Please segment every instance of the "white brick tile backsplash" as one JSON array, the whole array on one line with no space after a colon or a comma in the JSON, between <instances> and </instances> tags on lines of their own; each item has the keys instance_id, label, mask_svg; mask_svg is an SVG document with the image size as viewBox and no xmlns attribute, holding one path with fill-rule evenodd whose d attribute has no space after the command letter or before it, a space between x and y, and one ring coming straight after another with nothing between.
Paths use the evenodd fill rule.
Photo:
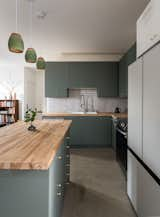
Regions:
<instances>
[{"instance_id":1,"label":"white brick tile backsplash","mask_svg":"<svg viewBox=\"0 0 160 217\"><path fill-rule=\"evenodd\" d=\"M46 111L47 112L51 113L52 112L73 112L80 111L80 105L81 95L83 95L88 98L88 104L89 110L90 108L90 100L89 98L92 97L94 101L94 106L96 111L103 112L113 112L115 108L115 107L119 107L123 113L127 108L127 99L123 98L98 98L97 95L97 90L95 89L73 89L69 91L69 97L67 98L47 98L46 101L47 102Z\"/></svg>"}]
</instances>

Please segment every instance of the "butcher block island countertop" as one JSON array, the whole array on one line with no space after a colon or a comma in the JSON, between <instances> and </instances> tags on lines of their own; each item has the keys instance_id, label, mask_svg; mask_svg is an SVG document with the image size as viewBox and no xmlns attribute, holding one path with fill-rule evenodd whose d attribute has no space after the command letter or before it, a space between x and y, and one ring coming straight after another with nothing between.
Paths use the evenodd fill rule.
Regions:
<instances>
[{"instance_id":1,"label":"butcher block island countertop","mask_svg":"<svg viewBox=\"0 0 160 217\"><path fill-rule=\"evenodd\" d=\"M41 121L35 121L34 124L38 130L36 132L32 132L27 130L27 124L22 121L16 123L6 127L0 129L0 169L2 170L6 169L7 170L47 170L50 166L59 147L62 143L71 125L72 121L66 120L58 120L50 121L45 120Z\"/></svg>"}]
</instances>

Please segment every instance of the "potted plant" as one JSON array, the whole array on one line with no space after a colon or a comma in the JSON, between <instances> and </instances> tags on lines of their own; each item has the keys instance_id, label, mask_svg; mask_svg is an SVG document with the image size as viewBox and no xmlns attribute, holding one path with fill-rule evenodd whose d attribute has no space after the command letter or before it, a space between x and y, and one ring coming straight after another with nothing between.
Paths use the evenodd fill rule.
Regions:
<instances>
[{"instance_id":1,"label":"potted plant","mask_svg":"<svg viewBox=\"0 0 160 217\"><path fill-rule=\"evenodd\" d=\"M28 109L25 113L25 120L23 120L27 123L30 123L30 126L28 128L29 131L36 131L36 127L32 124L35 119L35 118L37 114L37 109L33 110L32 109Z\"/></svg>"}]
</instances>

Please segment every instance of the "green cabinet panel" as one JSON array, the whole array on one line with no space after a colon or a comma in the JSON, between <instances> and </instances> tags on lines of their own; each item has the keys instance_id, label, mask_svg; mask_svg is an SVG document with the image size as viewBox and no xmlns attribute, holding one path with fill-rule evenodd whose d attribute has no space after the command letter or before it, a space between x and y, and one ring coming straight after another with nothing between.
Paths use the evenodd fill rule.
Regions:
<instances>
[{"instance_id":1,"label":"green cabinet panel","mask_svg":"<svg viewBox=\"0 0 160 217\"><path fill-rule=\"evenodd\" d=\"M117 97L118 95L118 62L109 62L105 63L106 62L97 64L98 77L96 83L97 81L97 91L98 97Z\"/></svg>"},{"instance_id":2,"label":"green cabinet panel","mask_svg":"<svg viewBox=\"0 0 160 217\"><path fill-rule=\"evenodd\" d=\"M68 63L63 62L47 62L46 66L45 77L45 96L48 97L54 98L61 97L67 97L68 79Z\"/></svg>"},{"instance_id":3,"label":"green cabinet panel","mask_svg":"<svg viewBox=\"0 0 160 217\"><path fill-rule=\"evenodd\" d=\"M69 63L69 88L95 88L96 86L96 74L97 72L95 70L95 63L85 62L71 62L73 63Z\"/></svg>"},{"instance_id":4,"label":"green cabinet panel","mask_svg":"<svg viewBox=\"0 0 160 217\"><path fill-rule=\"evenodd\" d=\"M65 153L66 139L60 147L52 163L52 164L48 170L0 170L0 216L7 217L62 217L62 212L64 196L64 184L65 174L64 176L65 168L65 164L64 157Z\"/></svg>"},{"instance_id":5,"label":"green cabinet panel","mask_svg":"<svg viewBox=\"0 0 160 217\"><path fill-rule=\"evenodd\" d=\"M119 64L119 96L122 97L127 97L128 93L128 70L127 59L125 55L121 60Z\"/></svg>"},{"instance_id":6,"label":"green cabinet panel","mask_svg":"<svg viewBox=\"0 0 160 217\"><path fill-rule=\"evenodd\" d=\"M128 95L128 66L136 60L136 42L121 59L119 63L119 96L122 97L127 97Z\"/></svg>"},{"instance_id":7,"label":"green cabinet panel","mask_svg":"<svg viewBox=\"0 0 160 217\"><path fill-rule=\"evenodd\" d=\"M45 78L45 96L48 97L54 97L52 98L61 97L67 97L68 95L68 91L66 91L70 88L97 88L98 96L101 97L117 97L118 95L118 63L116 62L48 62L46 67Z\"/></svg>"},{"instance_id":8,"label":"green cabinet panel","mask_svg":"<svg viewBox=\"0 0 160 217\"><path fill-rule=\"evenodd\" d=\"M72 124L70 131L71 142L71 146L72 148L81 147L104 147L111 146L112 142L112 122L111 118L103 117L83 116L79 117L71 116L73 117L68 117L64 119L69 119L73 121Z\"/></svg>"}]
</instances>

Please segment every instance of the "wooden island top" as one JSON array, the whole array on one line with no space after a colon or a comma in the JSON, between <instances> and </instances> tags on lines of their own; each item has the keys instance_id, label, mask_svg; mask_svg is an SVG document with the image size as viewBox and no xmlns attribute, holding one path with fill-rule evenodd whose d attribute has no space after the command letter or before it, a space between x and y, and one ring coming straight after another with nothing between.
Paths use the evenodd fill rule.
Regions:
<instances>
[{"instance_id":1,"label":"wooden island top","mask_svg":"<svg viewBox=\"0 0 160 217\"><path fill-rule=\"evenodd\" d=\"M27 130L28 125L22 121L16 123L9 126L3 127L5 128L0 128L0 169L2 170L6 169L7 170L47 170L50 166L59 147L62 143L71 125L72 121L68 120L56 120L50 121L47 120L39 121L38 120L34 122L35 127L36 125L37 131L33 132Z\"/></svg>"}]
</instances>

